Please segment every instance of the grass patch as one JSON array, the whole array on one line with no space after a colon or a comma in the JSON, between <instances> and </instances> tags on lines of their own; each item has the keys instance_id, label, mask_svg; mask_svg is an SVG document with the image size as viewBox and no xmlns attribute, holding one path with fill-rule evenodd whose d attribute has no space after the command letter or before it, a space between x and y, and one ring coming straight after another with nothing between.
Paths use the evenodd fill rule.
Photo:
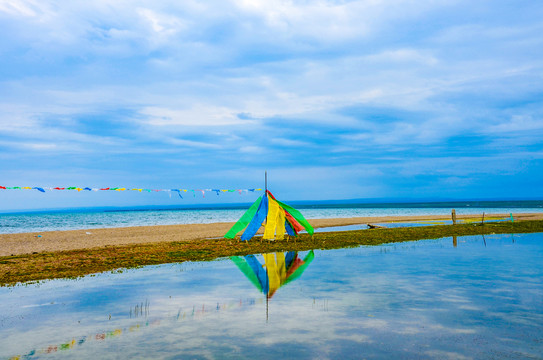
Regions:
<instances>
[{"instance_id":1,"label":"grass patch","mask_svg":"<svg viewBox=\"0 0 543 360\"><path fill-rule=\"evenodd\" d=\"M224 239L202 240L186 242L171 242L122 246L112 246L96 249L86 249L48 253L30 254L0 257L0 286L8 286L23 282L60 278L76 278L88 274L158 264L189 261L206 261L228 256L287 251L302 251L316 249L332 249L370 245L454 236L513 233L526 233L543 232L543 221L524 221L515 223L505 222L449 225L403 228L363 230L340 232L318 233L313 238L304 233L295 239L269 242L257 239L247 242Z\"/></svg>"}]
</instances>

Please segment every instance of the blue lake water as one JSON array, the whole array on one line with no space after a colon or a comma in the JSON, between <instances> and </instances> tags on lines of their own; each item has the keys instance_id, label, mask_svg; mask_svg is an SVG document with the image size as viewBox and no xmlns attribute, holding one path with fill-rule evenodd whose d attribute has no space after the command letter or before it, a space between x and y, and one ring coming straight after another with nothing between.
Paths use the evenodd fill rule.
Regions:
<instances>
[{"instance_id":1,"label":"blue lake water","mask_svg":"<svg viewBox=\"0 0 543 360\"><path fill-rule=\"evenodd\" d=\"M57 280L0 289L0 358L83 359L155 358L162 359L358 359L362 358L463 359L495 358L506 359L543 358L543 234L516 234L447 238L336 250L262 255L222 259L211 262L169 264L95 275L75 280Z\"/></svg>"},{"instance_id":2,"label":"blue lake water","mask_svg":"<svg viewBox=\"0 0 543 360\"><path fill-rule=\"evenodd\" d=\"M74 210L16 213L0 213L0 234L5 233L38 232L60 230L71 230L116 227L185 224L199 223L232 222L237 221L250 206L245 206L232 208L172 209L128 209L112 211L103 209L85 210ZM483 213L515 214L524 213L543 213L543 201L507 201L477 202L452 203L447 202L437 203L367 204L317 204L295 205L307 219L391 216L436 215L451 215L451 209L455 208L458 215L475 215L479 216Z\"/></svg>"}]
</instances>

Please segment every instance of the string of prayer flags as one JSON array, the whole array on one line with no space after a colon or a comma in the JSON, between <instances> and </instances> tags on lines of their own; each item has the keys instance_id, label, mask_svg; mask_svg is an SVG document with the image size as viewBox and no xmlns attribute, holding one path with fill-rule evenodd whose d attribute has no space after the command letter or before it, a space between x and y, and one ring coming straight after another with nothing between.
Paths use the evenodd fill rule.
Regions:
<instances>
[{"instance_id":1,"label":"string of prayer flags","mask_svg":"<svg viewBox=\"0 0 543 360\"><path fill-rule=\"evenodd\" d=\"M11 187L5 186L0 186L0 190L36 190L43 193L47 191L63 191L76 190L77 192L86 191L126 191L149 192L163 192L172 193L177 193L181 199L182 197L181 193L191 192L195 198L196 192L200 192L204 198L207 191L208 192L214 192L217 196L221 193L227 193L238 192L240 195L244 193L259 191L263 191L261 188L241 189L151 189L137 188L115 187L96 188L86 187L78 187L74 186L68 187L37 187L39 186L31 187L25 187L15 186Z\"/></svg>"}]
</instances>

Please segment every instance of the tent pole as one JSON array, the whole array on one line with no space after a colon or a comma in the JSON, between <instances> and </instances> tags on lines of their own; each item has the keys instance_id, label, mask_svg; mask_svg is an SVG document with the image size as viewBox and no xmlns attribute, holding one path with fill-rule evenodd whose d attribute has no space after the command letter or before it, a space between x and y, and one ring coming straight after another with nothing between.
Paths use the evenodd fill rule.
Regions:
<instances>
[{"instance_id":1,"label":"tent pole","mask_svg":"<svg viewBox=\"0 0 543 360\"><path fill-rule=\"evenodd\" d=\"M267 170L265 170L265 196L267 196ZM267 225L268 216L266 213L266 223ZM263 240L263 236L261 239L261 243Z\"/></svg>"}]
</instances>

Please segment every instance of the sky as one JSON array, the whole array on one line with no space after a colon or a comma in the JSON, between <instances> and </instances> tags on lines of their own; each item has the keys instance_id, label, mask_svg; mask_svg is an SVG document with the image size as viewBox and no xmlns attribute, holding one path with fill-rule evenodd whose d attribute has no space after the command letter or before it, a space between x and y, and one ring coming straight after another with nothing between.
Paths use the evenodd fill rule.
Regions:
<instances>
[{"instance_id":1,"label":"sky","mask_svg":"<svg viewBox=\"0 0 543 360\"><path fill-rule=\"evenodd\" d=\"M101 1L0 0L0 129L0 186L170 188L195 189L240 189L264 187L264 171L268 171L269 188L282 200L371 199L543 199L543 3L538 1L464 0L264 1L235 0L205 1ZM59 207L176 204L253 201L257 195L231 193L218 196L171 198L165 193L112 192L92 193L0 190L0 210Z\"/></svg>"}]
</instances>

